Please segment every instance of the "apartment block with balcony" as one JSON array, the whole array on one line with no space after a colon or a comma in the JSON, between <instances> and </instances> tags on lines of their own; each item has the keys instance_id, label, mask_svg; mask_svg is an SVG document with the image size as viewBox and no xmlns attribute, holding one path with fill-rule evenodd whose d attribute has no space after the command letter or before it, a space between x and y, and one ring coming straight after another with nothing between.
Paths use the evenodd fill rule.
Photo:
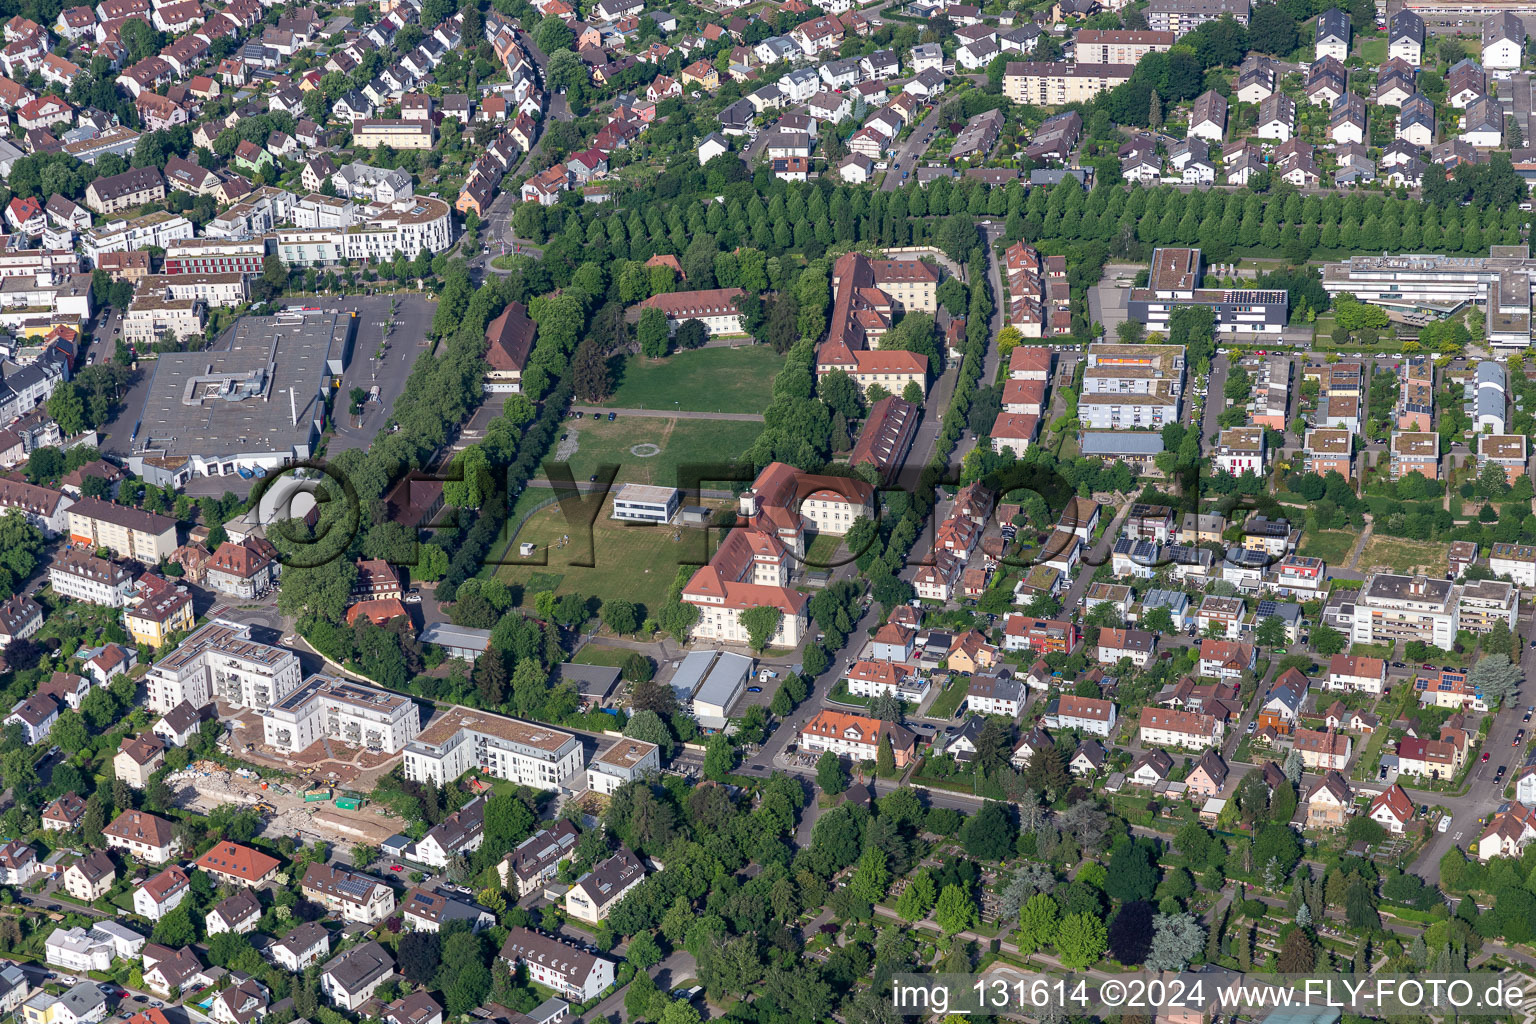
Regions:
<instances>
[{"instance_id":1,"label":"apartment block with balcony","mask_svg":"<svg viewBox=\"0 0 1536 1024\"><path fill-rule=\"evenodd\" d=\"M407 780L446 785L472 768L540 790L557 790L565 779L583 770L583 747L575 735L547 726L465 708L454 708L437 715L405 748L404 771Z\"/></svg>"},{"instance_id":2,"label":"apartment block with balcony","mask_svg":"<svg viewBox=\"0 0 1536 1024\"><path fill-rule=\"evenodd\" d=\"M1419 641L1450 650L1460 627L1460 587L1447 580L1382 573L1368 577L1356 598L1351 637L1355 643L1378 644Z\"/></svg>"},{"instance_id":3,"label":"apartment block with balcony","mask_svg":"<svg viewBox=\"0 0 1536 1024\"><path fill-rule=\"evenodd\" d=\"M419 734L421 714L414 702L407 697L328 675L316 674L305 680L302 686L262 712L264 743L284 754L296 753L323 739L370 750L396 753Z\"/></svg>"}]
</instances>

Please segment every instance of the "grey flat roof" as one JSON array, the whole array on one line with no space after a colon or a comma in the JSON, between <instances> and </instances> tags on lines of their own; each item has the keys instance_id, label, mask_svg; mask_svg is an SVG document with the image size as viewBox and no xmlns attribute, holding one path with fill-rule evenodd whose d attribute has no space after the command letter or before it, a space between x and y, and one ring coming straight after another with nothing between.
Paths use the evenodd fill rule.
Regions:
<instances>
[{"instance_id":1,"label":"grey flat roof","mask_svg":"<svg viewBox=\"0 0 1536 1024\"><path fill-rule=\"evenodd\" d=\"M1081 440L1081 451L1084 456L1100 455L1105 456L1128 454L1143 455L1156 455L1165 450L1160 432L1116 431L1085 431Z\"/></svg>"},{"instance_id":2,"label":"grey flat roof","mask_svg":"<svg viewBox=\"0 0 1536 1024\"><path fill-rule=\"evenodd\" d=\"M437 644L441 646L484 651L488 648L491 636L490 630L459 626L448 622L438 622L427 625L418 638L421 642Z\"/></svg>"},{"instance_id":3,"label":"grey flat roof","mask_svg":"<svg viewBox=\"0 0 1536 1024\"><path fill-rule=\"evenodd\" d=\"M687 654L674 673L670 683L675 693L682 699L687 700L702 682L713 662L717 652L712 650L697 650Z\"/></svg>"},{"instance_id":4,"label":"grey flat roof","mask_svg":"<svg viewBox=\"0 0 1536 1024\"><path fill-rule=\"evenodd\" d=\"M214 458L307 450L317 437L322 412L321 399L328 376L342 373L349 353L354 321L350 314L312 313L242 318L211 351L163 354L158 358L141 414L134 452L167 456L205 456Z\"/></svg>"},{"instance_id":5,"label":"grey flat roof","mask_svg":"<svg viewBox=\"0 0 1536 1024\"><path fill-rule=\"evenodd\" d=\"M737 694L737 690L744 682L751 670L752 660L740 654L721 652L717 661L694 695L696 701L718 706L726 710Z\"/></svg>"},{"instance_id":6,"label":"grey flat roof","mask_svg":"<svg viewBox=\"0 0 1536 1024\"><path fill-rule=\"evenodd\" d=\"M569 680L575 684L577 691L584 696L606 698L614 689L619 681L620 669L612 667L562 663L557 668L557 681Z\"/></svg>"}]
</instances>

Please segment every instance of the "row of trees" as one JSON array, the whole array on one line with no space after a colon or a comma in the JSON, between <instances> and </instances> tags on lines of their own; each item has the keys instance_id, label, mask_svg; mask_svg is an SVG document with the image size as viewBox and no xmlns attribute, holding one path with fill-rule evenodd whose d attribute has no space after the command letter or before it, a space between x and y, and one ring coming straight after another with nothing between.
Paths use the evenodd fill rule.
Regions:
<instances>
[{"instance_id":1,"label":"row of trees","mask_svg":"<svg viewBox=\"0 0 1536 1024\"><path fill-rule=\"evenodd\" d=\"M1165 185L1154 189L1102 187L1087 192L1071 177L1049 190L1032 189L1017 224L1010 217L1007 234L1033 240L1101 240L1120 247L1183 244L1200 246L1211 260L1225 260L1244 248L1280 252L1297 266L1316 253L1341 254L1383 250L1484 253L1492 244L1517 244L1526 217L1513 202L1503 206L1439 206L1406 199L1335 193L1322 197L1289 191L1266 198L1254 193L1201 190L1186 192ZM1507 160L1502 166L1512 176Z\"/></svg>"}]
</instances>

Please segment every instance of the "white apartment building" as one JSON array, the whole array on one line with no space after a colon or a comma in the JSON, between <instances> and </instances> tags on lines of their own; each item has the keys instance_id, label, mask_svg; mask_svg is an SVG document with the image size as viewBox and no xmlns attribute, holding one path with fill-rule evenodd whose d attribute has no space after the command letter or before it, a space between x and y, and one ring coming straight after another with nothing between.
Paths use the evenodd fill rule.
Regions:
<instances>
[{"instance_id":1,"label":"white apartment building","mask_svg":"<svg viewBox=\"0 0 1536 1024\"><path fill-rule=\"evenodd\" d=\"M1188 711L1159 708L1142 708L1139 724L1139 739L1144 746L1171 747L1199 750L1218 745L1224 735L1225 725L1214 716Z\"/></svg>"},{"instance_id":2,"label":"white apartment building","mask_svg":"<svg viewBox=\"0 0 1536 1024\"><path fill-rule=\"evenodd\" d=\"M597 864L586 874L578 878L566 895L565 908L569 915L590 924L599 924L622 899L646 878L645 866L636 855L622 846L617 853Z\"/></svg>"},{"instance_id":3,"label":"white apartment building","mask_svg":"<svg viewBox=\"0 0 1536 1024\"><path fill-rule=\"evenodd\" d=\"M642 778L647 773L659 772L661 764L659 745L636 739L621 738L595 758L587 765L587 784L591 791L609 796L623 784Z\"/></svg>"},{"instance_id":4,"label":"white apartment building","mask_svg":"<svg viewBox=\"0 0 1536 1024\"><path fill-rule=\"evenodd\" d=\"M338 740L351 746L396 753L420 733L420 712L414 702L407 697L328 675L316 674L308 678L301 687L270 706L262 714L265 745L286 754L296 753L323 739Z\"/></svg>"},{"instance_id":5,"label":"white apartment building","mask_svg":"<svg viewBox=\"0 0 1536 1024\"><path fill-rule=\"evenodd\" d=\"M873 488L861 481L850 479L845 486L820 488L807 495L800 505L800 513L814 525L816 532L840 536L846 534L859 517L873 518Z\"/></svg>"},{"instance_id":6,"label":"white apartment building","mask_svg":"<svg viewBox=\"0 0 1536 1024\"><path fill-rule=\"evenodd\" d=\"M511 968L520 963L526 966L530 979L555 991L562 997L575 1002L585 1002L594 998L614 982L614 966L612 962L569 943L527 928L511 929L499 955Z\"/></svg>"},{"instance_id":7,"label":"white apartment building","mask_svg":"<svg viewBox=\"0 0 1536 1024\"><path fill-rule=\"evenodd\" d=\"M119 252L139 251L151 246L165 248L175 242L194 239L194 225L186 217L160 211L130 220L115 220L106 222L87 231L81 236L81 245L85 254L95 263L102 255Z\"/></svg>"},{"instance_id":8,"label":"white apartment building","mask_svg":"<svg viewBox=\"0 0 1536 1024\"><path fill-rule=\"evenodd\" d=\"M1076 729L1092 735L1108 737L1112 732L1117 718L1117 707L1113 701L1096 698L1081 697L1073 694L1063 694L1048 706L1045 724L1047 728L1064 729Z\"/></svg>"},{"instance_id":9,"label":"white apartment building","mask_svg":"<svg viewBox=\"0 0 1536 1024\"><path fill-rule=\"evenodd\" d=\"M1491 572L1498 576L1521 586L1536 587L1536 545L1512 543L1495 543L1490 548L1489 567Z\"/></svg>"},{"instance_id":10,"label":"white apartment building","mask_svg":"<svg viewBox=\"0 0 1536 1024\"><path fill-rule=\"evenodd\" d=\"M154 665L146 678L150 710L164 715L184 701L198 708L217 698L235 707L262 711L279 702L299 687L303 678L299 660L292 652L251 641L249 626L216 619L197 629L171 654Z\"/></svg>"},{"instance_id":11,"label":"white apartment building","mask_svg":"<svg viewBox=\"0 0 1536 1024\"><path fill-rule=\"evenodd\" d=\"M392 204L372 204L361 209L346 226L280 229L266 236L274 243L274 250L289 267L325 266L351 260L392 259L394 252L418 252L424 248L434 253L447 249L453 242L451 210L447 203L428 197L416 197Z\"/></svg>"},{"instance_id":12,"label":"white apartment building","mask_svg":"<svg viewBox=\"0 0 1536 1024\"><path fill-rule=\"evenodd\" d=\"M196 299L168 299L156 295L140 293L133 300L122 318L123 341L136 345L150 345L168 334L180 341L201 332L206 319L206 303Z\"/></svg>"},{"instance_id":13,"label":"white apartment building","mask_svg":"<svg viewBox=\"0 0 1536 1024\"><path fill-rule=\"evenodd\" d=\"M1093 429L1117 429L1140 426L1159 427L1178 418L1185 373L1185 351L1183 346L1094 344L1089 346L1087 367L1079 400L1079 418L1082 424Z\"/></svg>"},{"instance_id":14,"label":"white apartment building","mask_svg":"<svg viewBox=\"0 0 1536 1024\"><path fill-rule=\"evenodd\" d=\"M1460 587L1447 580L1389 574L1376 574L1368 577L1356 600L1352 631L1353 643L1390 644L1400 641L1420 641L1446 649L1452 648L1459 627Z\"/></svg>"},{"instance_id":15,"label":"white apartment building","mask_svg":"<svg viewBox=\"0 0 1536 1024\"><path fill-rule=\"evenodd\" d=\"M405 746L404 771L406 779L445 785L472 768L540 790L557 790L563 780L582 770L582 746L576 736L556 729L471 709L454 707L438 716Z\"/></svg>"},{"instance_id":16,"label":"white apartment building","mask_svg":"<svg viewBox=\"0 0 1536 1024\"><path fill-rule=\"evenodd\" d=\"M908 703L919 704L929 689L929 681L926 677L908 671L906 666L891 661L859 660L850 667L845 677L850 693L858 696L873 697L888 693Z\"/></svg>"},{"instance_id":17,"label":"white apartment building","mask_svg":"<svg viewBox=\"0 0 1536 1024\"><path fill-rule=\"evenodd\" d=\"M114 959L137 957L146 941L145 937L122 925L112 921L99 921L88 932L84 927L59 928L49 934L45 942L45 959L48 964L76 972L107 971Z\"/></svg>"},{"instance_id":18,"label":"white apartment building","mask_svg":"<svg viewBox=\"0 0 1536 1024\"><path fill-rule=\"evenodd\" d=\"M1246 471L1262 476L1264 470L1265 452L1265 433L1262 427L1238 427L1224 430L1220 433L1215 454L1215 464L1217 468L1234 476L1242 476Z\"/></svg>"},{"instance_id":19,"label":"white apartment building","mask_svg":"<svg viewBox=\"0 0 1536 1024\"><path fill-rule=\"evenodd\" d=\"M49 581L56 594L90 604L116 608L122 607L135 591L134 575L123 566L82 549L68 549L54 560L49 569Z\"/></svg>"}]
</instances>

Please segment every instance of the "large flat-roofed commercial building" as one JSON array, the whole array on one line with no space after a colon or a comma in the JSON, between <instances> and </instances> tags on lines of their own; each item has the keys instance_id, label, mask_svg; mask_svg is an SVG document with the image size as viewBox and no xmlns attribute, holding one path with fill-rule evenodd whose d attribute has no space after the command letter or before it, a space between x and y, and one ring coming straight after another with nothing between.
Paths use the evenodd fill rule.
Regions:
<instances>
[{"instance_id":1,"label":"large flat-roofed commercial building","mask_svg":"<svg viewBox=\"0 0 1536 1024\"><path fill-rule=\"evenodd\" d=\"M542 790L557 790L563 780L584 768L582 744L575 735L550 727L456 706L438 715L405 747L404 770L407 780L445 785L472 769Z\"/></svg>"},{"instance_id":2,"label":"large flat-roofed commercial building","mask_svg":"<svg viewBox=\"0 0 1536 1024\"><path fill-rule=\"evenodd\" d=\"M728 652L721 652L719 657L693 695L693 711L695 719L706 728L724 728L730 709L743 693L752 667L752 659L742 655Z\"/></svg>"},{"instance_id":3,"label":"large flat-roofed commercial building","mask_svg":"<svg viewBox=\"0 0 1536 1024\"><path fill-rule=\"evenodd\" d=\"M242 318L214 349L193 353L167 353L157 359L128 461L129 468L152 484L180 487L197 475L213 476L274 469L311 456L321 435L328 400L349 360L355 332L355 315L344 313L285 313L274 316Z\"/></svg>"},{"instance_id":4,"label":"large flat-roofed commercial building","mask_svg":"<svg viewBox=\"0 0 1536 1024\"><path fill-rule=\"evenodd\" d=\"M1357 643L1384 644L1416 640L1449 650L1454 643L1459 624L1460 587L1447 580L1391 574L1375 574L1367 578L1355 602L1352 640Z\"/></svg>"},{"instance_id":5,"label":"large flat-roofed commercial building","mask_svg":"<svg viewBox=\"0 0 1536 1024\"><path fill-rule=\"evenodd\" d=\"M308 678L301 687L262 713L265 744L285 754L296 753L323 739L335 740L353 746L394 754L420 733L420 711L408 697L327 675L317 674Z\"/></svg>"},{"instance_id":6,"label":"large flat-roofed commercial building","mask_svg":"<svg viewBox=\"0 0 1536 1024\"><path fill-rule=\"evenodd\" d=\"M1409 254L1393 256L1356 256L1323 266L1323 286L1330 294L1350 293L1358 299L1410 317L1432 319L1450 314L1466 302L1485 307L1487 338L1496 348L1528 348L1531 336L1531 305L1536 265L1527 246L1492 246L1488 257L1461 257L1430 254Z\"/></svg>"},{"instance_id":7,"label":"large flat-roofed commercial building","mask_svg":"<svg viewBox=\"0 0 1536 1024\"><path fill-rule=\"evenodd\" d=\"M611 518L620 521L665 525L676 515L680 505L680 492L674 487L628 483L622 486L614 498Z\"/></svg>"},{"instance_id":8,"label":"large flat-roofed commercial building","mask_svg":"<svg viewBox=\"0 0 1536 1024\"><path fill-rule=\"evenodd\" d=\"M1216 332L1229 334L1280 334L1288 319L1288 292L1282 289L1213 289L1200 287L1204 272L1202 250L1191 248L1159 248L1154 251L1147 287L1131 289L1128 305L1128 316L1152 329L1166 332L1172 310L1178 306L1203 305L1214 311Z\"/></svg>"},{"instance_id":9,"label":"large flat-roofed commercial building","mask_svg":"<svg viewBox=\"0 0 1536 1024\"><path fill-rule=\"evenodd\" d=\"M199 708L215 699L237 708L263 710L281 701L300 686L303 677L299 661L293 651L252 641L249 626L214 618L188 636L173 652L154 664L145 680L150 710L164 715L183 702Z\"/></svg>"}]
</instances>

